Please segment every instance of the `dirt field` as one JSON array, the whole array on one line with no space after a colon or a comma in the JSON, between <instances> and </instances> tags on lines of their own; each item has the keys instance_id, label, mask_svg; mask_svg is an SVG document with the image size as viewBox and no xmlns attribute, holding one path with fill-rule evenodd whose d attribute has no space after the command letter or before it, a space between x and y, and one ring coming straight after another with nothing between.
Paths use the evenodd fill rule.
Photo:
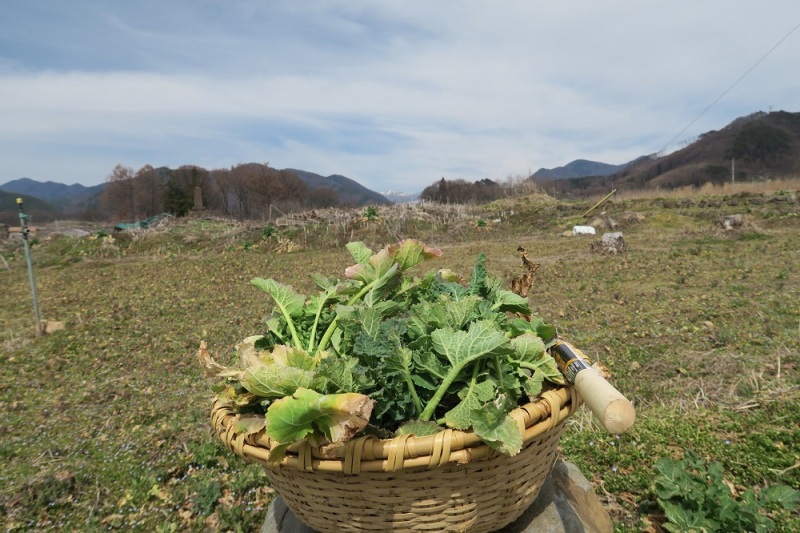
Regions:
<instances>
[{"instance_id":1,"label":"dirt field","mask_svg":"<svg viewBox=\"0 0 800 533\"><path fill-rule=\"evenodd\" d=\"M530 297L532 307L564 336L611 369L614 384L637 404L638 421L629 435L605 435L584 410L573 418L562 442L563 455L592 479L621 531L638 531L661 520L652 491L654 461L660 457L680 457L687 448L721 464L734 492L779 482L800 489L800 207L796 191L696 198L630 199L608 206L607 214L621 225L629 252L617 256L589 253L591 238L560 235L579 221L586 204L560 204L535 198L508 200L484 208L423 215L410 207L402 221L387 209L378 220L290 221L265 232L263 224L244 225L211 219L171 220L160 229L129 236L45 239L45 232L33 249L43 318L65 322L65 330L34 338L26 266L18 245L6 243L0 251L10 266L0 265L0 352L0 509L7 529L258 530L272 493L261 471L226 452L211 433L208 417L211 394L193 355L202 338L216 354L231 353L235 342L261 331L268 298L248 284L253 276L273 277L303 289L311 288L310 271L342 277L350 256L341 245L351 239L378 245L403 237L419 237L445 251L430 268L450 268L466 275L480 252L487 254L490 271L508 281L519 272L518 245L542 265ZM726 232L715 223L723 214L745 213L746 226ZM800 530L797 512L779 516L782 531ZM624 213L644 215L638 223Z\"/></svg>"}]
</instances>

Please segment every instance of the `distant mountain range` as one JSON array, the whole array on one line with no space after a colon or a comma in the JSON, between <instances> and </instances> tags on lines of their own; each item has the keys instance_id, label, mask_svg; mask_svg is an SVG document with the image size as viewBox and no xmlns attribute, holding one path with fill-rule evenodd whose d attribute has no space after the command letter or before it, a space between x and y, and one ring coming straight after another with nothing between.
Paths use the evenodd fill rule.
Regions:
<instances>
[{"instance_id":1,"label":"distant mountain range","mask_svg":"<svg viewBox=\"0 0 800 533\"><path fill-rule=\"evenodd\" d=\"M542 179L555 180L589 176L601 176L611 174L623 169L631 163L616 165L582 159L577 159L564 166L554 168L550 169L546 168L541 168L532 175L534 179Z\"/></svg>"},{"instance_id":2,"label":"distant mountain range","mask_svg":"<svg viewBox=\"0 0 800 533\"><path fill-rule=\"evenodd\" d=\"M87 187L80 184L76 184L68 185L51 181L41 182L27 178L21 178L4 183L0 188L7 192L35 196L40 199L50 202L71 198L91 195L99 192L103 189L103 184Z\"/></svg>"},{"instance_id":3,"label":"distant mountain range","mask_svg":"<svg viewBox=\"0 0 800 533\"><path fill-rule=\"evenodd\" d=\"M323 187L328 187L334 190L342 203L347 205L362 206L373 204L391 204L392 202L382 195L363 186L357 182L344 176L335 174L325 177L318 174L306 171L288 168L286 170L294 174L307 184L312 189Z\"/></svg>"},{"instance_id":4,"label":"distant mountain range","mask_svg":"<svg viewBox=\"0 0 800 533\"><path fill-rule=\"evenodd\" d=\"M800 113L779 111L768 113L760 112L738 118L719 131L709 131L699 136L695 142L666 156L643 156L621 165L578 159L564 166L550 169L540 168L530 179L552 181L558 192L576 195L590 195L608 191L612 186L636 188L669 188L730 180L731 176L731 158L735 159L736 179L740 180L776 176L800 176ZM63 216L97 209L104 184L87 187L79 184L68 185L50 181L43 182L21 177L0 185L0 192L11 193L1 197L3 213L14 216L14 194L30 197L26 204L42 213ZM337 193L342 203L357 206L373 204L408 203L418 200L419 194L393 191L375 192L344 176L335 174L327 177L303 170L285 169L296 175L311 188L329 187ZM164 167L158 171L169 171Z\"/></svg>"},{"instance_id":5,"label":"distant mountain range","mask_svg":"<svg viewBox=\"0 0 800 533\"><path fill-rule=\"evenodd\" d=\"M800 112L777 111L768 113L759 112L736 119L720 130L712 130L702 134L692 143L681 149L664 156L653 155L640 157L612 173L578 176L562 179L555 182L558 192L575 195L589 195L607 192L613 187L642 188L673 188L685 186L698 186L708 182L719 183L731 180L734 169L736 181L800 175ZM732 170L732 158L736 164Z\"/></svg>"},{"instance_id":6,"label":"distant mountain range","mask_svg":"<svg viewBox=\"0 0 800 533\"><path fill-rule=\"evenodd\" d=\"M60 213L60 209L47 202L35 197L20 193L13 193L0 190L0 223L14 226L19 225L17 198L21 197L23 199L25 212L31 216L31 221L34 225L40 222L53 220L56 214Z\"/></svg>"},{"instance_id":7,"label":"distant mountain range","mask_svg":"<svg viewBox=\"0 0 800 533\"><path fill-rule=\"evenodd\" d=\"M68 185L51 181L41 182L27 178L20 178L0 185L0 212L4 221L14 218L13 212L16 208L16 197L23 197L26 212L32 214L32 220L40 222L54 219L60 217L75 215L98 209L103 185L99 185L87 187L80 184Z\"/></svg>"},{"instance_id":8,"label":"distant mountain range","mask_svg":"<svg viewBox=\"0 0 800 533\"><path fill-rule=\"evenodd\" d=\"M9 193L20 195L26 195L46 202L55 212L74 213L96 208L99 206L99 198L103 188L103 184L87 187L80 184L68 185L51 181L41 182L27 178L12 180L0 186L0 190Z\"/></svg>"},{"instance_id":9,"label":"distant mountain range","mask_svg":"<svg viewBox=\"0 0 800 533\"><path fill-rule=\"evenodd\" d=\"M0 212L4 212L4 219L13 218L16 207L15 201L17 196L23 195L27 211L35 209L39 220L50 219L60 216L70 216L99 208L104 184L86 187L80 184L68 185L51 181L43 182L27 178L19 178L0 185ZM388 204L393 203L382 195L363 186L352 179L339 175L322 176L311 172L293 169L285 169L296 175L312 189L320 187L329 187L337 193L341 202L348 205L361 206L373 204ZM169 174L169 168L161 167L156 169L165 179Z\"/></svg>"},{"instance_id":10,"label":"distant mountain range","mask_svg":"<svg viewBox=\"0 0 800 533\"><path fill-rule=\"evenodd\" d=\"M403 203L414 203L419 201L420 192L409 193L400 191L389 190L381 192L382 195L389 200L394 203L402 204Z\"/></svg>"}]
</instances>

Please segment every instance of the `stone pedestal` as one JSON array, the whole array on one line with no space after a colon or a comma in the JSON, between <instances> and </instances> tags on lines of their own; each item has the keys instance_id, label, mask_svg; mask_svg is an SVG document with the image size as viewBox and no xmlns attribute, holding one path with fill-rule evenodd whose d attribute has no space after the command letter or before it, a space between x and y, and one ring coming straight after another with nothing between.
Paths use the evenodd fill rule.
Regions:
<instances>
[{"instance_id":1,"label":"stone pedestal","mask_svg":"<svg viewBox=\"0 0 800 533\"><path fill-rule=\"evenodd\" d=\"M585 478L574 464L559 460L545 482L536 500L519 519L499 531L506 533L608 533L614 531L610 517L595 494L591 483ZM302 523L278 496L270 505L261 533L316 533L316 531Z\"/></svg>"},{"instance_id":2,"label":"stone pedestal","mask_svg":"<svg viewBox=\"0 0 800 533\"><path fill-rule=\"evenodd\" d=\"M201 187L197 186L194 189L193 198L193 202L194 206L193 209L197 211L204 209L203 202L203 198L202 191Z\"/></svg>"}]
</instances>

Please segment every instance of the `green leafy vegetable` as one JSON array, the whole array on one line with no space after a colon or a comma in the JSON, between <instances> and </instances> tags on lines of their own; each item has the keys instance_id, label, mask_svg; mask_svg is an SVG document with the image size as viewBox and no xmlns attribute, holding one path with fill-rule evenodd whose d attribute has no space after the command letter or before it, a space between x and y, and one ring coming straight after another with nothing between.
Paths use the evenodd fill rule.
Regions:
<instances>
[{"instance_id":1,"label":"green leafy vegetable","mask_svg":"<svg viewBox=\"0 0 800 533\"><path fill-rule=\"evenodd\" d=\"M346 245L356 264L346 268L344 282L316 274L311 277L319 292L307 298L289 286L271 279L255 278L251 283L269 294L276 305L261 334L249 337L237 345L235 366L226 367L213 360L202 344L198 357L207 376L215 380L214 388L219 398L240 409L239 430L250 433L262 430L279 444L272 449L273 459L281 457L287 447L301 439L334 443L344 442L369 426L372 435L406 434L429 435L445 427L473 431L489 445L503 453L516 454L522 447L522 432L508 413L525 397L536 398L548 383L563 383L563 378L545 348L555 340L555 329L538 319L528 321L517 317L532 314L527 300L504 288L500 280L489 275L483 253L478 258L466 287L452 270L437 270L413 277L408 271L425 261L440 256L441 251L410 238L374 252L361 241Z\"/></svg>"},{"instance_id":2,"label":"green leafy vegetable","mask_svg":"<svg viewBox=\"0 0 800 533\"><path fill-rule=\"evenodd\" d=\"M515 420L507 414L507 410L491 403L479 409L471 410L471 416L473 429L480 438L491 447L501 452L511 455L516 455L521 449L523 435Z\"/></svg>"},{"instance_id":3,"label":"green leafy vegetable","mask_svg":"<svg viewBox=\"0 0 800 533\"><path fill-rule=\"evenodd\" d=\"M522 378L523 385L525 392L529 398L533 399L539 396L545 380L555 383L564 383L564 379L552 357L545 352L545 345L541 338L532 333L525 333L510 341L517 358L514 362L522 369L519 374Z\"/></svg>"},{"instance_id":4,"label":"green leafy vegetable","mask_svg":"<svg viewBox=\"0 0 800 533\"><path fill-rule=\"evenodd\" d=\"M398 436L406 434L414 435L418 437L422 437L435 434L443 430L443 428L434 422L430 421L423 421L415 420L413 421L407 422L400 426L394 434Z\"/></svg>"},{"instance_id":5,"label":"green leafy vegetable","mask_svg":"<svg viewBox=\"0 0 800 533\"><path fill-rule=\"evenodd\" d=\"M386 365L387 367L401 372L407 386L415 407L418 416L422 411L422 405L416 390L413 379L412 365L413 355L412 351L405 347L400 347L388 355Z\"/></svg>"},{"instance_id":6,"label":"green leafy vegetable","mask_svg":"<svg viewBox=\"0 0 800 533\"><path fill-rule=\"evenodd\" d=\"M372 250L367 247L363 242L357 241L359 242L351 242L346 244L346 247L350 252L353 258L358 264L362 264L366 265L373 254Z\"/></svg>"},{"instance_id":7,"label":"green leafy vegetable","mask_svg":"<svg viewBox=\"0 0 800 533\"><path fill-rule=\"evenodd\" d=\"M245 370L241 382L248 391L258 396L268 398L279 398L291 394L300 387L307 387L311 385L314 373L291 367L283 367L276 365L264 365Z\"/></svg>"},{"instance_id":8,"label":"green leafy vegetable","mask_svg":"<svg viewBox=\"0 0 800 533\"><path fill-rule=\"evenodd\" d=\"M303 297L297 294L290 286L279 283L272 279L254 278L251 282L253 285L263 290L272 296L286 320L287 327L291 333L295 346L302 349L302 346L293 322L291 318L298 315L302 312L305 301Z\"/></svg>"},{"instance_id":9,"label":"green leafy vegetable","mask_svg":"<svg viewBox=\"0 0 800 533\"><path fill-rule=\"evenodd\" d=\"M265 428L266 420L264 416L255 414L243 414L236 417L234 428L236 432L242 433L249 435L256 433Z\"/></svg>"},{"instance_id":10,"label":"green leafy vegetable","mask_svg":"<svg viewBox=\"0 0 800 533\"><path fill-rule=\"evenodd\" d=\"M470 384L461 390L458 395L461 400L456 406L445 414L445 420L448 427L463 430L467 430L472 426L474 418L472 414L473 410L480 410L482 406L496 397L497 384L490 378L477 384L477 370L479 366L475 364L475 371Z\"/></svg>"},{"instance_id":11,"label":"green leafy vegetable","mask_svg":"<svg viewBox=\"0 0 800 533\"><path fill-rule=\"evenodd\" d=\"M531 311L526 299L508 290L498 290L496 293L496 298L495 302L492 306L492 310L497 310L522 314L525 315L530 314Z\"/></svg>"},{"instance_id":12,"label":"green leafy vegetable","mask_svg":"<svg viewBox=\"0 0 800 533\"><path fill-rule=\"evenodd\" d=\"M431 338L435 350L446 357L451 365L433 397L428 403L420 416L421 420L429 420L447 390L460 373L469 363L498 351L508 344L508 340L498 328L496 324L489 321L480 321L472 324L467 332L448 329L438 329L432 333Z\"/></svg>"},{"instance_id":13,"label":"green leafy vegetable","mask_svg":"<svg viewBox=\"0 0 800 533\"><path fill-rule=\"evenodd\" d=\"M291 396L287 396L272 403L266 413L266 432L268 436L283 444L295 442L308 436L316 431L325 436L330 443L341 443L350 439L367 425L375 402L364 395L353 393L323 395L305 388L298 388Z\"/></svg>"}]
</instances>

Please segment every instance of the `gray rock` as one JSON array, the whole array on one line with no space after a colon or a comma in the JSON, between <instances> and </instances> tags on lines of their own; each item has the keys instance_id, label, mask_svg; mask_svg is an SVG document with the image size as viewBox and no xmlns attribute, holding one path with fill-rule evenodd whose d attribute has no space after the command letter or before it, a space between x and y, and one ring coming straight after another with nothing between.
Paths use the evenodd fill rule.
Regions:
<instances>
[{"instance_id":1,"label":"gray rock","mask_svg":"<svg viewBox=\"0 0 800 533\"><path fill-rule=\"evenodd\" d=\"M279 495L271 503L268 509L266 519L261 529L261 533L317 533L316 531L300 521L288 507Z\"/></svg>"},{"instance_id":2,"label":"gray rock","mask_svg":"<svg viewBox=\"0 0 800 533\"><path fill-rule=\"evenodd\" d=\"M500 531L507 533L606 533L614 530L610 517L595 494L592 486L575 465L559 460L545 482L536 500L520 518ZM281 497L276 497L269 507L261 533L317 533L301 522L286 505Z\"/></svg>"},{"instance_id":3,"label":"gray rock","mask_svg":"<svg viewBox=\"0 0 800 533\"><path fill-rule=\"evenodd\" d=\"M735 214L733 215L728 215L721 217L720 221L720 225L726 230L730 230L741 227L745 224L745 217L741 214Z\"/></svg>"},{"instance_id":4,"label":"gray rock","mask_svg":"<svg viewBox=\"0 0 800 533\"><path fill-rule=\"evenodd\" d=\"M536 500L521 517L500 531L507 533L604 533L613 531L613 525L609 515L597 497L591 484L574 464L562 461L558 461L542 488Z\"/></svg>"},{"instance_id":5,"label":"gray rock","mask_svg":"<svg viewBox=\"0 0 800 533\"><path fill-rule=\"evenodd\" d=\"M593 242L590 246L590 250L595 253L614 254L619 254L627 252L627 248L621 232L608 232L603 234L600 242Z\"/></svg>"}]
</instances>

